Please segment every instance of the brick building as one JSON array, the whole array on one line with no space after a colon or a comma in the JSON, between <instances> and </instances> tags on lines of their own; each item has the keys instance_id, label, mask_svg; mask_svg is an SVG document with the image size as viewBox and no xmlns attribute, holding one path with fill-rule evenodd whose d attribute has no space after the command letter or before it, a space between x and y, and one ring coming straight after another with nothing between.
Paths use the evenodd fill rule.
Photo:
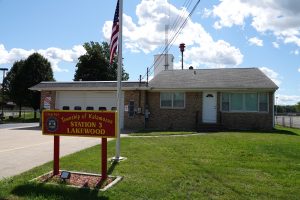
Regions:
<instances>
[{"instance_id":1,"label":"brick building","mask_svg":"<svg viewBox=\"0 0 300 200\"><path fill-rule=\"evenodd\" d=\"M135 130L144 129L173 130L193 130L209 126L217 126L226 129L272 129L274 125L274 94L278 87L262 72L256 68L227 68L223 69L196 69L174 70L160 70L149 83L141 82L134 82L126 81L122 83L122 100L124 107L122 107L120 114L122 128ZM117 105L116 90L117 83L113 81L97 81L93 82L85 81L79 81L75 82L42 82L30 89L41 91L41 108L73 110L115 110Z\"/></svg>"}]
</instances>

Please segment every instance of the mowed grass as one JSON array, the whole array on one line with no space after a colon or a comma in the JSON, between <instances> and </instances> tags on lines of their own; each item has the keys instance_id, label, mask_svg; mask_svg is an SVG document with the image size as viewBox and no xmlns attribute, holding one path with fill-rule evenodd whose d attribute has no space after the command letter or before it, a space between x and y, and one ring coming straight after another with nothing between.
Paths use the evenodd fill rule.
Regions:
<instances>
[{"instance_id":1,"label":"mowed grass","mask_svg":"<svg viewBox=\"0 0 300 200\"><path fill-rule=\"evenodd\" d=\"M37 113L37 117L38 118L34 119L34 113L33 111L31 112L22 112L22 113L21 117L18 117L18 115L12 118L10 118L7 116L5 117L4 122L5 123L24 123L39 122L40 113L38 111Z\"/></svg>"},{"instance_id":2,"label":"mowed grass","mask_svg":"<svg viewBox=\"0 0 300 200\"><path fill-rule=\"evenodd\" d=\"M138 132L130 133L130 136L160 136L164 135L166 136L183 135L187 135L198 134L197 132L181 131L163 131L165 132L157 131L142 131Z\"/></svg>"},{"instance_id":3,"label":"mowed grass","mask_svg":"<svg viewBox=\"0 0 300 200\"><path fill-rule=\"evenodd\" d=\"M92 191L88 190L29 183L28 181L35 177L51 170L52 163L49 163L12 178L0 181L0 198L7 199L299 199L300 195L300 138L296 129L289 129L285 130L279 130L274 133L216 133L204 135L196 135L185 137L149 137L121 138L121 154L129 159L119 164L107 166L112 175L120 175L125 178L111 189L105 192ZM70 170L100 173L100 147L99 145L61 159L61 168ZM115 141L108 143L110 157L114 155Z\"/></svg>"}]
</instances>

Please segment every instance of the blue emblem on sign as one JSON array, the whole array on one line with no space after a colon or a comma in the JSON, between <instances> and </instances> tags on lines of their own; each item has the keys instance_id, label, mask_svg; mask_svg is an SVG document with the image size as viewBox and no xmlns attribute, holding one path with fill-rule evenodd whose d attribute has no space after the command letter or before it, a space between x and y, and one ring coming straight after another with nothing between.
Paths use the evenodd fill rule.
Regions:
<instances>
[{"instance_id":1,"label":"blue emblem on sign","mask_svg":"<svg viewBox=\"0 0 300 200\"><path fill-rule=\"evenodd\" d=\"M58 128L58 123L56 118L52 117L50 118L48 118L47 123L47 127L48 131L53 132L57 130Z\"/></svg>"}]
</instances>

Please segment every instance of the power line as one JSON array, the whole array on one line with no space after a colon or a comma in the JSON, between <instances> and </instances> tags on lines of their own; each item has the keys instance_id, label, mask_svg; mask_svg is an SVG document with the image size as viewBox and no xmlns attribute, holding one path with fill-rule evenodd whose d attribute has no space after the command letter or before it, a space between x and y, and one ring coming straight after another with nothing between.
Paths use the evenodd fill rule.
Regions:
<instances>
[{"instance_id":1,"label":"power line","mask_svg":"<svg viewBox=\"0 0 300 200\"><path fill-rule=\"evenodd\" d=\"M163 51L159 56L159 58L148 68L149 72L148 70L148 75L151 75L153 72L150 73L150 70L151 72L152 68L154 68L153 70L154 72L156 62L162 59L160 59L163 54L168 50L170 49L173 44L176 40L179 35L179 34L182 30L188 21L188 20L194 12L195 10L198 6L201 1L202 0L198 0L196 4L195 4L193 8L183 22L177 31L176 31L171 40L168 44L169 45L166 45ZM142 80L147 76L147 72L143 77L142 75Z\"/></svg>"},{"instance_id":2,"label":"power line","mask_svg":"<svg viewBox=\"0 0 300 200\"><path fill-rule=\"evenodd\" d=\"M188 9L190 5L193 0L186 0L182 6L183 8L187 8L186 9L182 9L179 15L177 15L176 19L172 25L170 30L172 31L170 32L175 32L175 27L176 29L181 22L182 17L183 18L185 14L187 9ZM161 47L159 51L159 52L162 51L162 52L159 56L157 60L154 61L153 65L152 65L148 68L150 72L152 69L154 65L155 67L155 64L160 64L156 62L158 61L160 62L162 61L161 56L165 53L167 52L167 47L169 44L169 43L164 46L166 47ZM147 76L147 72L142 76L142 80L143 79ZM173 34L172 39L174 36ZM170 14L169 17L170 19Z\"/></svg>"}]
</instances>

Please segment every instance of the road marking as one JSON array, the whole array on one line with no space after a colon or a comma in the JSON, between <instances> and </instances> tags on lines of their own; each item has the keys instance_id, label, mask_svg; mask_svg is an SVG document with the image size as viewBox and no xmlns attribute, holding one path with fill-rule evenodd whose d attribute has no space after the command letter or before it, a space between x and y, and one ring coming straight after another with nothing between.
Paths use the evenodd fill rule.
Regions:
<instances>
[{"instance_id":1,"label":"road marking","mask_svg":"<svg viewBox=\"0 0 300 200\"><path fill-rule=\"evenodd\" d=\"M9 149L4 150L0 151L0 153L2 153L12 151L23 149L36 146L43 145L41 144L53 143L53 141L49 141L51 142L46 142L30 145L21 147Z\"/></svg>"},{"instance_id":2,"label":"road marking","mask_svg":"<svg viewBox=\"0 0 300 200\"><path fill-rule=\"evenodd\" d=\"M2 153L12 151L23 149L32 147L41 145L51 143L53 143L53 141L47 141L49 142L44 142L36 144L24 146L23 147L19 147L10 149L3 150L1 151L0 149L0 153ZM64 138L64 140L60 142L63 143L61 142L65 143L74 142L72 141L76 140L76 138ZM88 139L87 141L89 141ZM110 141L109 139L108 141Z\"/></svg>"}]
</instances>

